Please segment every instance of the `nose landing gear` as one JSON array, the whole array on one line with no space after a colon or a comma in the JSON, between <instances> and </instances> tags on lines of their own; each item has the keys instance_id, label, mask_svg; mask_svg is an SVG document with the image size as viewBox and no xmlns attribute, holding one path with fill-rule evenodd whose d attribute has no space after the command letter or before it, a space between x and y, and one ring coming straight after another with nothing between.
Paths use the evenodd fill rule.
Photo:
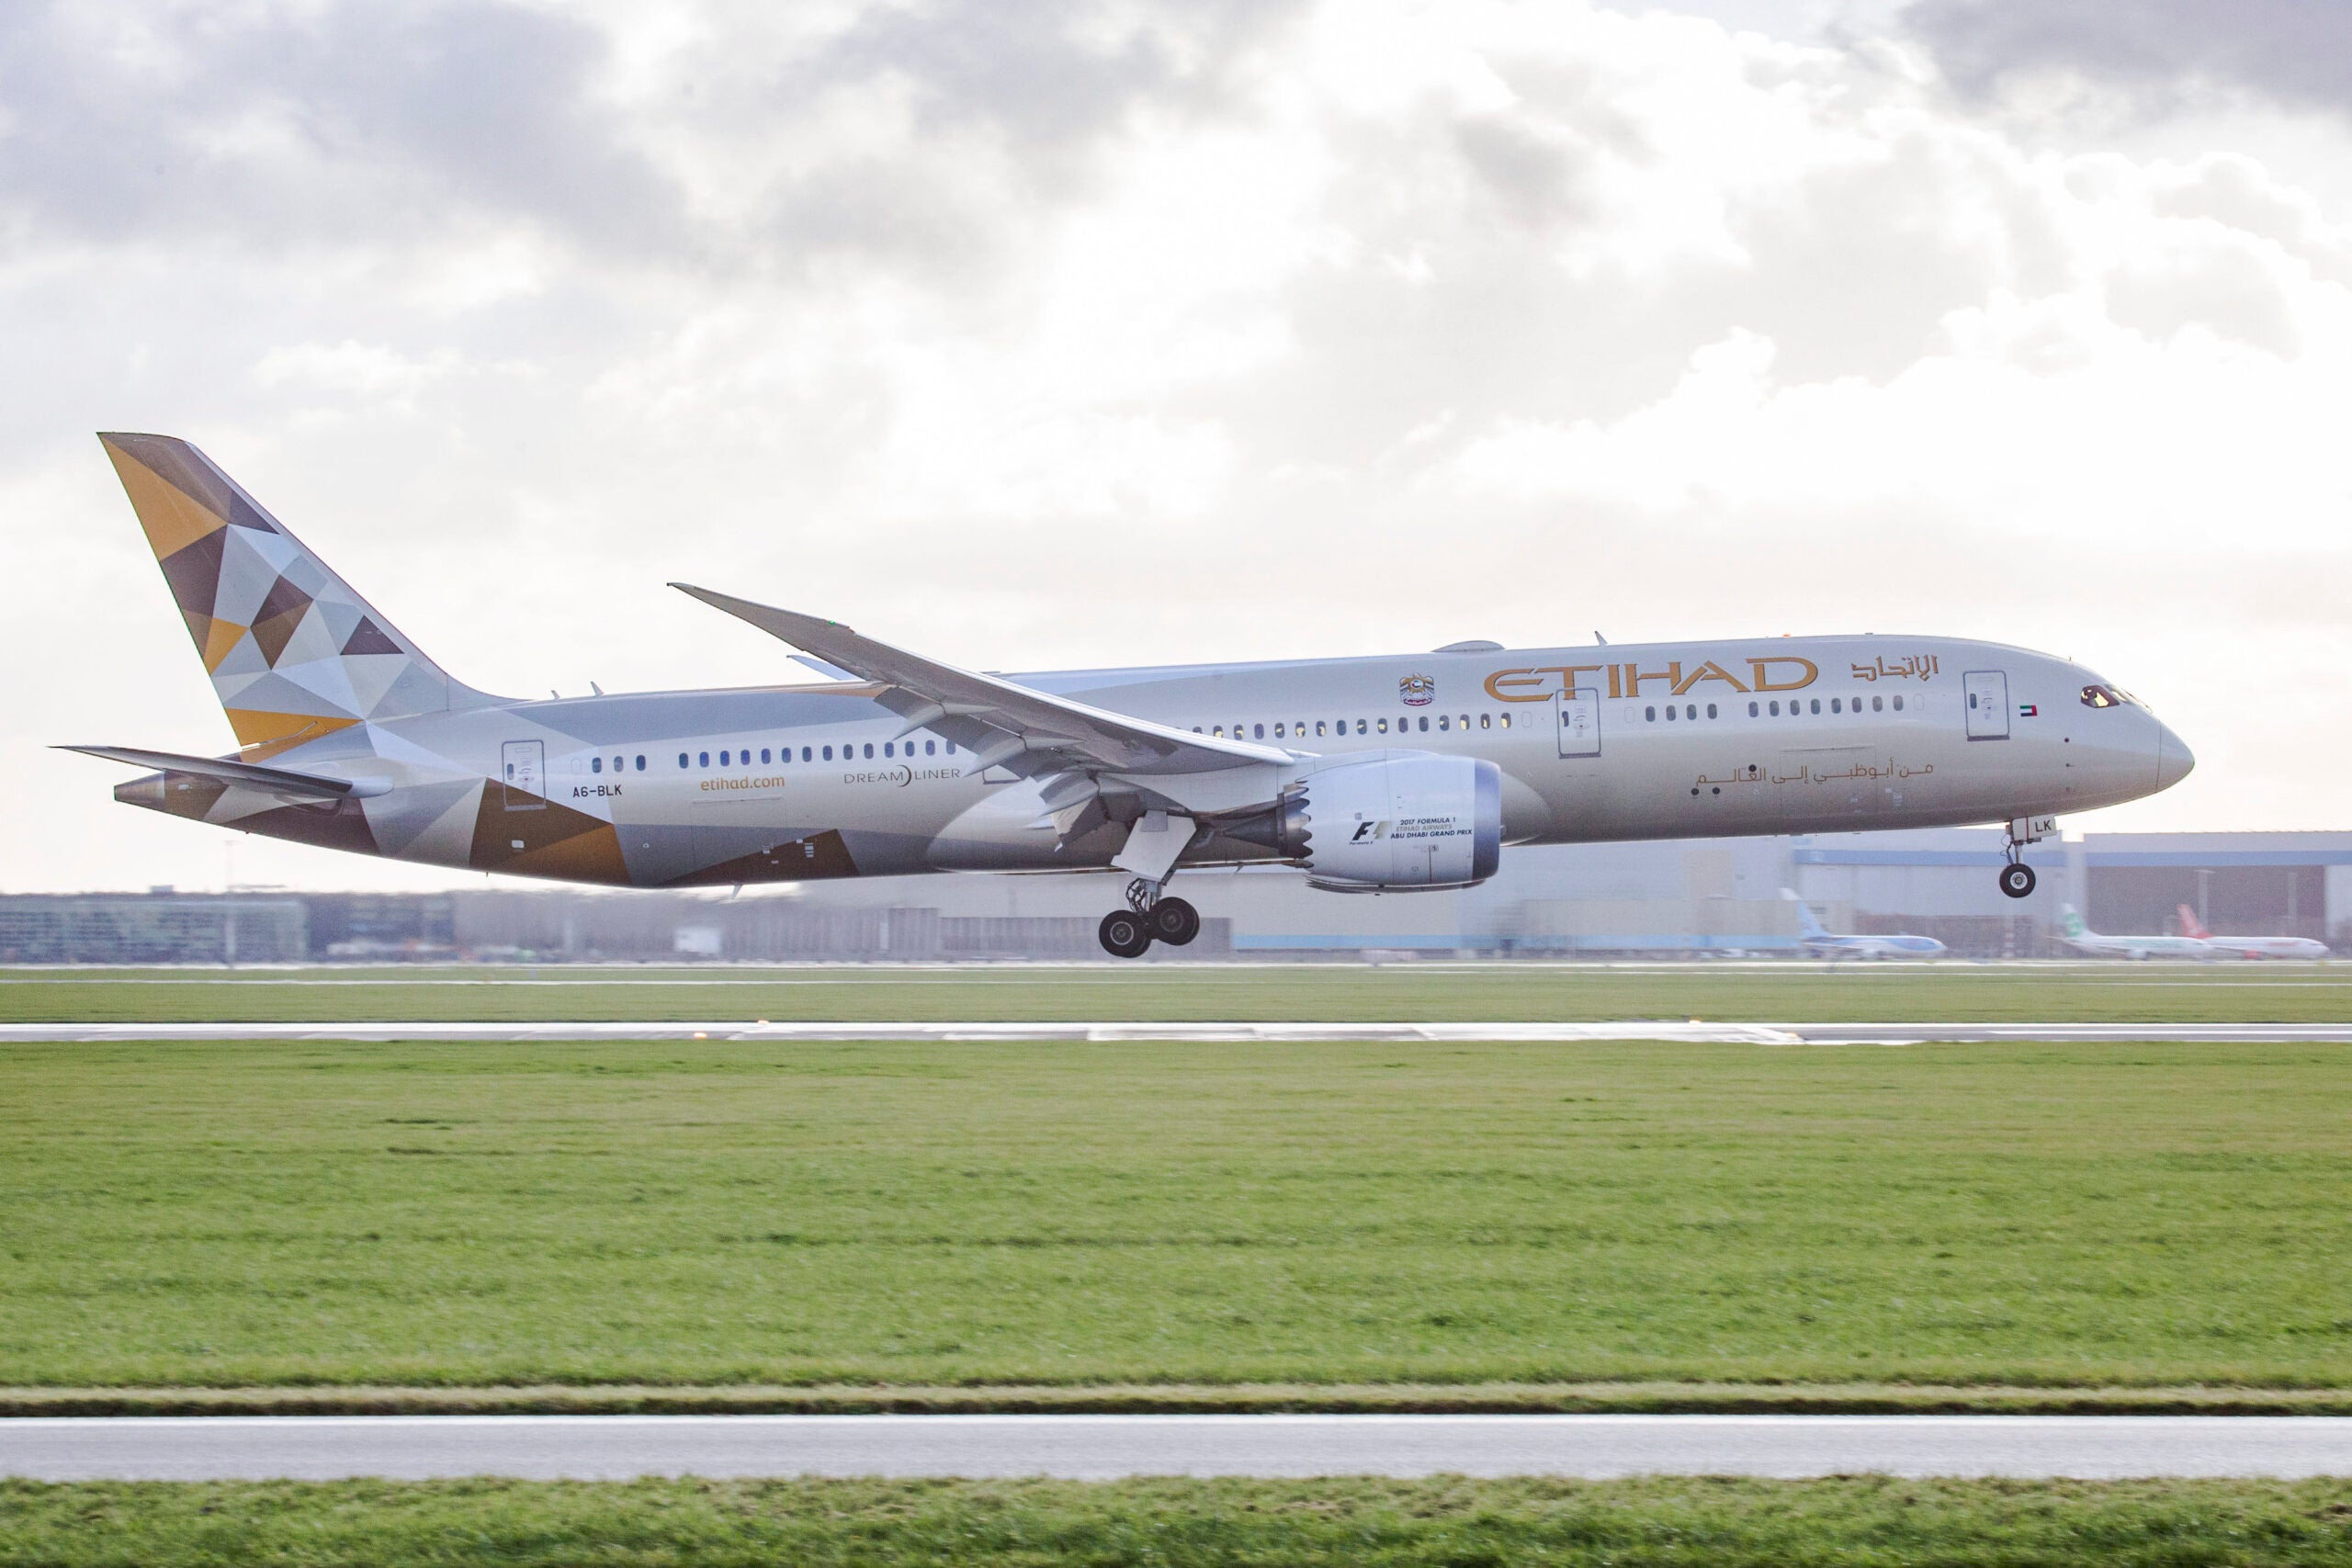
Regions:
<instances>
[{"instance_id":1,"label":"nose landing gear","mask_svg":"<svg viewBox=\"0 0 2352 1568\"><path fill-rule=\"evenodd\" d=\"M2021 861L2025 847L2057 832L2055 816L2042 815L2015 818L2008 824L2005 863L1998 874L1998 886L2004 895L2014 899L2025 898L2035 890L2038 879L2035 871Z\"/></svg>"}]
</instances>

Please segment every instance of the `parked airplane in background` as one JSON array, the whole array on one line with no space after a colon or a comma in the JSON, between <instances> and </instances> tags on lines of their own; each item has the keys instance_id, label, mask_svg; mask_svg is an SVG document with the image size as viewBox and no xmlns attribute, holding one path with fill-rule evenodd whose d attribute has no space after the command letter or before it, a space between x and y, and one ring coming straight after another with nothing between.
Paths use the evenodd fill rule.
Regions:
<instances>
[{"instance_id":1,"label":"parked airplane in background","mask_svg":"<svg viewBox=\"0 0 2352 1568\"><path fill-rule=\"evenodd\" d=\"M1932 938L1905 934L1883 935L1833 935L1820 922L1809 906L1793 889L1781 888L1781 897L1795 904L1799 921L1802 945L1808 954L1835 960L1845 959L1939 958L1947 953L1946 945Z\"/></svg>"},{"instance_id":2,"label":"parked airplane in background","mask_svg":"<svg viewBox=\"0 0 2352 1568\"><path fill-rule=\"evenodd\" d=\"M2210 959L2217 955L2214 947L2194 937L2165 935L2136 936L2109 936L2092 931L2071 904L2064 906L2060 931L2062 940L2077 951L2095 955L2124 957L2136 960L2155 958Z\"/></svg>"},{"instance_id":3,"label":"parked airplane in background","mask_svg":"<svg viewBox=\"0 0 2352 1568\"><path fill-rule=\"evenodd\" d=\"M193 446L165 435L102 435L241 746L225 758L107 746L74 749L154 771L116 788L118 800L237 829L425 863L593 883L673 887L952 871L1105 871L1126 878L1126 903L1102 920L1102 945L1122 957L1193 939L1198 913L1165 889L1179 871L1270 863L1295 866L1324 890L1367 893L1466 886L1493 875L1504 845L2006 823L2013 848L2000 886L2020 898L2035 886L2020 847L2055 830L2054 814L2122 803L2169 787L2194 765L2188 749L2144 707L2080 665L2006 646L1944 638L1857 636L1508 650L1490 641L1456 642L1429 654L992 676L940 663L814 617L679 583L680 588L852 678L743 688L519 701L474 690L447 674Z\"/></svg>"},{"instance_id":4,"label":"parked airplane in background","mask_svg":"<svg viewBox=\"0 0 2352 1568\"><path fill-rule=\"evenodd\" d=\"M2278 936L2214 936L2206 930L2190 907L2184 903L2177 907L2184 934L2206 942L2220 955L2253 959L2288 959L2316 960L2331 957L2331 951L2325 943L2308 938Z\"/></svg>"}]
</instances>

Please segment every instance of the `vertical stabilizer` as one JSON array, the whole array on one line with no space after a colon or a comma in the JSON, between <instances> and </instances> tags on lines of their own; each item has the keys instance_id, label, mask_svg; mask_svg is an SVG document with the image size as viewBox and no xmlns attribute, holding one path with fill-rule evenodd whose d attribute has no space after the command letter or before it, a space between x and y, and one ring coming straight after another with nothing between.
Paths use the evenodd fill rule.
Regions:
<instances>
[{"instance_id":1,"label":"vertical stabilizer","mask_svg":"<svg viewBox=\"0 0 2352 1568\"><path fill-rule=\"evenodd\" d=\"M1828 938L1830 934L1820 923L1808 904L1793 889L1782 888L1781 892L1782 897L1794 905L1802 936L1807 940L1820 940Z\"/></svg>"},{"instance_id":2,"label":"vertical stabilizer","mask_svg":"<svg viewBox=\"0 0 2352 1568\"><path fill-rule=\"evenodd\" d=\"M2187 903L2180 903L2177 908L2183 935L2197 940L2211 940L2211 935L2191 908Z\"/></svg>"},{"instance_id":3,"label":"vertical stabilizer","mask_svg":"<svg viewBox=\"0 0 2352 1568\"><path fill-rule=\"evenodd\" d=\"M155 434L101 434L100 439L116 468L247 760L267 757L362 722L439 711L484 699L450 678L192 444Z\"/></svg>"}]
</instances>

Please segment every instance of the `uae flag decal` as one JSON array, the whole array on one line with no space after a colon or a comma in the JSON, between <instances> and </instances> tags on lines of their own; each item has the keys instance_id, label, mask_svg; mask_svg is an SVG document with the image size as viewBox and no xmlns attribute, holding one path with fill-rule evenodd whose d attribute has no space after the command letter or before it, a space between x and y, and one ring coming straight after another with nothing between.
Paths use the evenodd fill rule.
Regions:
<instances>
[{"instance_id":1,"label":"uae flag decal","mask_svg":"<svg viewBox=\"0 0 2352 1568\"><path fill-rule=\"evenodd\" d=\"M2033 704L2021 704L2018 710L2021 716L2030 717L2038 716L2038 705Z\"/></svg>"}]
</instances>

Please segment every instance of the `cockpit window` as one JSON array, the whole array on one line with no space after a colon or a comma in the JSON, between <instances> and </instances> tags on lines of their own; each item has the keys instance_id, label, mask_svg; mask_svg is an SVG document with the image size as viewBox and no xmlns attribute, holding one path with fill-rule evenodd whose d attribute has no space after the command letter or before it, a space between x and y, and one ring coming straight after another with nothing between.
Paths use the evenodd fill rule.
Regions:
<instances>
[{"instance_id":1,"label":"cockpit window","mask_svg":"<svg viewBox=\"0 0 2352 1568\"><path fill-rule=\"evenodd\" d=\"M2134 700L2118 688L2093 682L2082 688L2080 700L2085 705L2095 708L2104 708L2129 705Z\"/></svg>"}]
</instances>

